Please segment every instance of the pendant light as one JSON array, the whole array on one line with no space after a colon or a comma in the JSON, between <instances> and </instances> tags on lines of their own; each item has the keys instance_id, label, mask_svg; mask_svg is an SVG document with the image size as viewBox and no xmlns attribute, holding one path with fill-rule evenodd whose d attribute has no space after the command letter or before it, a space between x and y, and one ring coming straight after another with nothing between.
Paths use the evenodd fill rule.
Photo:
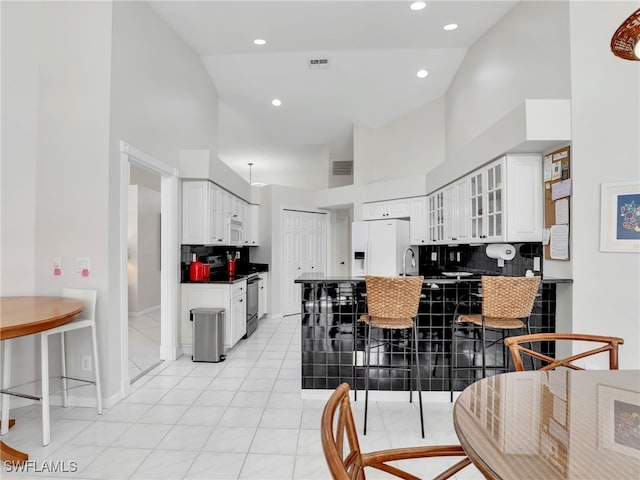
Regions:
<instances>
[{"instance_id":1,"label":"pendant light","mask_svg":"<svg viewBox=\"0 0 640 480\"><path fill-rule=\"evenodd\" d=\"M248 164L249 168L249 184L252 185L253 185L252 180L252 169L253 163L249 162Z\"/></svg>"},{"instance_id":2,"label":"pendant light","mask_svg":"<svg viewBox=\"0 0 640 480\"><path fill-rule=\"evenodd\" d=\"M638 9L625 20L616 31L612 37L610 46L613 53L617 56L627 60L640 61L640 9Z\"/></svg>"}]
</instances>

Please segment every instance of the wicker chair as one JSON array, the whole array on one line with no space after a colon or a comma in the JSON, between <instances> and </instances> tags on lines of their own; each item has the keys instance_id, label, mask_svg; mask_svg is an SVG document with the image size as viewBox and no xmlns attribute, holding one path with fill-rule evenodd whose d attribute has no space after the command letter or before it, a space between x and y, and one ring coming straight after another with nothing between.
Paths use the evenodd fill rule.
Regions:
<instances>
[{"instance_id":1,"label":"wicker chair","mask_svg":"<svg viewBox=\"0 0 640 480\"><path fill-rule=\"evenodd\" d=\"M614 370L618 370L618 346L623 344L624 340L618 337L602 336L581 334L565 333L540 333L542 334L525 335L510 337L503 340L510 350L516 371L524 371L521 354L529 355L530 357L539 359L546 363L539 370L551 370L561 366L575 370L583 370L583 368L573 364L574 361L590 356L605 352L609 352L609 369ZM560 359L556 359L540 353L532 349L531 344L537 342L550 342L553 341L568 341L591 342L605 344L596 348L579 353ZM529 348L522 346L522 343L527 343Z\"/></svg>"},{"instance_id":2,"label":"wicker chair","mask_svg":"<svg viewBox=\"0 0 640 480\"><path fill-rule=\"evenodd\" d=\"M540 283L540 277L519 277L483 276L481 280L482 288L482 314L458 314L457 307L452 324L452 353L450 379L451 398L453 399L454 377L457 366L456 329L462 326L474 329L474 334L478 332L476 327L480 327L481 358L482 362L481 367L474 366L464 367L468 369L482 368L482 378L486 377L487 366L486 361L486 330L490 329L501 333L501 337L489 343L489 347L502 341L508 332L517 329L526 329L527 333L531 334L528 318L531 314ZM508 370L507 357L503 344L503 365L491 365L492 369ZM474 341L474 358L475 356L475 339Z\"/></svg>"},{"instance_id":3,"label":"wicker chair","mask_svg":"<svg viewBox=\"0 0 640 480\"><path fill-rule=\"evenodd\" d=\"M418 390L421 428L422 437L424 438L424 425L417 334L414 318L417 316L423 281L423 276L409 277L387 277L365 276L367 300L367 314L361 316L361 320L367 325L367 333L365 363L365 406L363 434L366 435L368 408L369 386L371 359L371 349L385 347L389 355L389 363L385 365L378 364L379 369L395 369L409 372L409 399L412 403L413 383L413 371L410 354L408 365L392 365L391 358L394 347L393 331L408 330L410 337L406 345L400 347L404 353L414 353L416 376L416 385ZM373 346L371 342L371 333L373 328L383 329L382 335L389 334L387 340L381 340ZM378 353L378 360L382 355Z\"/></svg>"},{"instance_id":4,"label":"wicker chair","mask_svg":"<svg viewBox=\"0 0 640 480\"><path fill-rule=\"evenodd\" d=\"M349 385L343 382L334 392L325 405L321 421L321 436L323 449L329 469L334 480L362 480L366 479L365 468L370 467L386 472L398 478L417 480L417 477L395 466L387 463L402 460L436 457L451 457L456 456L465 457L435 478L442 480L447 479L454 475L471 463L460 445L422 446L383 450L369 453L361 453L356 427L353 418L349 396Z\"/></svg>"}]
</instances>

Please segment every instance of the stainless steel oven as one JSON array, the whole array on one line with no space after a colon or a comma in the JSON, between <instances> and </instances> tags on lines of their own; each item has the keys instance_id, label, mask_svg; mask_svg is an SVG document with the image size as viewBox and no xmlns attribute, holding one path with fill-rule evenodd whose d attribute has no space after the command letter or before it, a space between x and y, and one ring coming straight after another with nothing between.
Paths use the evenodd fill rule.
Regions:
<instances>
[{"instance_id":1,"label":"stainless steel oven","mask_svg":"<svg viewBox=\"0 0 640 480\"><path fill-rule=\"evenodd\" d=\"M247 280L247 297L246 301L247 311L247 317L246 336L248 337L254 332L258 325L258 313L259 291L259 275L249 276Z\"/></svg>"}]
</instances>

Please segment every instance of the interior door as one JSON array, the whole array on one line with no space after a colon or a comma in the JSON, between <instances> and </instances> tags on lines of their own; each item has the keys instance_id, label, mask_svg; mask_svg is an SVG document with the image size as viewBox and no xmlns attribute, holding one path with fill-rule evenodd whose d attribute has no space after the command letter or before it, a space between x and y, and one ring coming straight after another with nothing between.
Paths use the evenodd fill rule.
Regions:
<instances>
[{"instance_id":1,"label":"interior door","mask_svg":"<svg viewBox=\"0 0 640 480\"><path fill-rule=\"evenodd\" d=\"M295 279L303 273L315 272L326 273L326 251L327 241L326 214L288 210L284 210L282 219L283 231L283 261L284 265L283 272L283 311L284 315L300 313L301 309L301 289L300 284L294 284Z\"/></svg>"}]
</instances>

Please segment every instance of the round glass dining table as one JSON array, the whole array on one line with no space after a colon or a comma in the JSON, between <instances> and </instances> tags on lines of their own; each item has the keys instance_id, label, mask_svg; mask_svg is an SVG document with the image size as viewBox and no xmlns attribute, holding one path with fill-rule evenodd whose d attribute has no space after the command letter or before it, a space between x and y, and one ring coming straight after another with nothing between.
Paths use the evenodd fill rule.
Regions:
<instances>
[{"instance_id":1,"label":"round glass dining table","mask_svg":"<svg viewBox=\"0 0 640 480\"><path fill-rule=\"evenodd\" d=\"M611 370L577 371L563 368L551 371L515 372L493 376L477 381L465 389L456 400L453 413L455 430L465 451L476 467L489 479L546 479L640 479L640 370Z\"/></svg>"}]
</instances>

